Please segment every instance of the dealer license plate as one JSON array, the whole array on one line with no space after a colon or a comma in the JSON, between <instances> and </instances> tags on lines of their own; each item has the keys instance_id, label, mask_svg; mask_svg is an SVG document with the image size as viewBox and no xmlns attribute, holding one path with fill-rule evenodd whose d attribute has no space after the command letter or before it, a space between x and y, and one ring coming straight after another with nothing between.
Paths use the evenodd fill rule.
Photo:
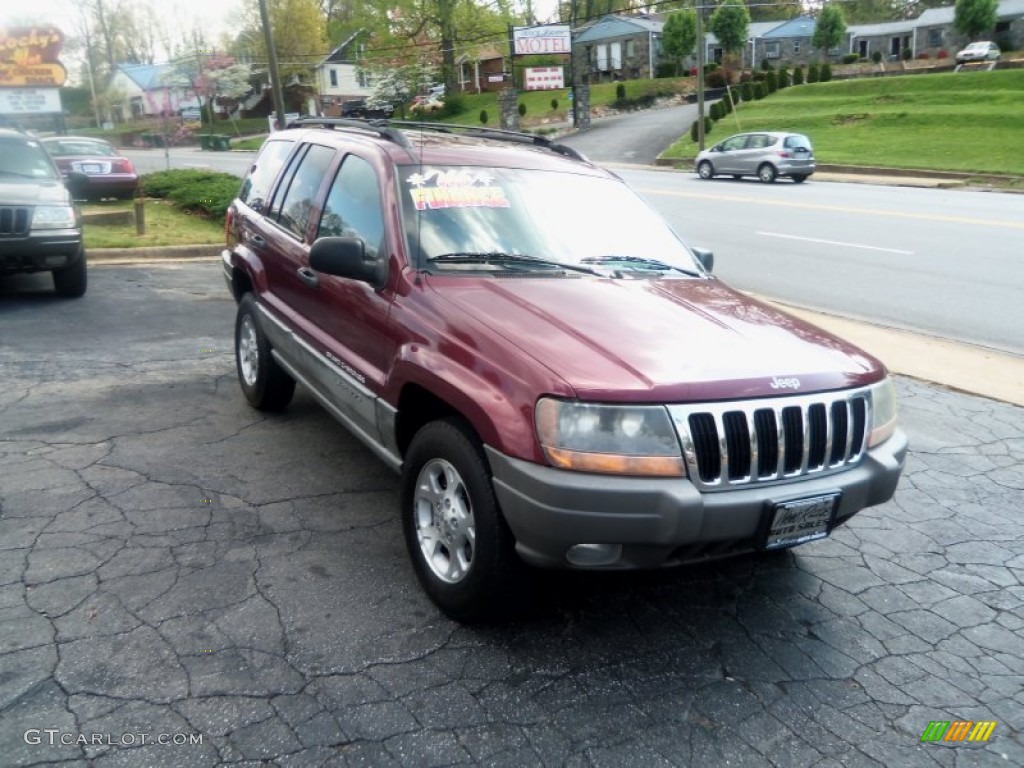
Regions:
<instances>
[{"instance_id":1,"label":"dealer license plate","mask_svg":"<svg viewBox=\"0 0 1024 768\"><path fill-rule=\"evenodd\" d=\"M839 497L838 492L818 496L777 503L770 510L770 522L764 546L765 549L774 549L794 546L827 537L830 531Z\"/></svg>"},{"instance_id":2,"label":"dealer license plate","mask_svg":"<svg viewBox=\"0 0 1024 768\"><path fill-rule=\"evenodd\" d=\"M82 163L82 172L88 174L100 174L104 172L103 166L101 164L93 163Z\"/></svg>"}]
</instances>

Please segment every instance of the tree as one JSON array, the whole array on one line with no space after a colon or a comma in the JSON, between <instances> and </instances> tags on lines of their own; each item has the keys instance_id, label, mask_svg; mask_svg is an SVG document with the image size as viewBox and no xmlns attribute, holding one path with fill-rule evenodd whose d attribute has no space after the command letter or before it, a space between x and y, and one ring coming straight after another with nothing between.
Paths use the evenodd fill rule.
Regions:
<instances>
[{"instance_id":1,"label":"tree","mask_svg":"<svg viewBox=\"0 0 1024 768\"><path fill-rule=\"evenodd\" d=\"M816 22L815 30L812 36L812 45L822 51L825 61L829 61L829 51L840 46L844 39L846 31L846 24L843 12L840 6L833 4L829 4L824 6Z\"/></svg>"},{"instance_id":2,"label":"tree","mask_svg":"<svg viewBox=\"0 0 1024 768\"><path fill-rule=\"evenodd\" d=\"M215 99L231 105L241 99L251 91L250 79L252 75L251 68L245 64L238 64L231 57L206 50L196 50L191 56L181 57L175 62L174 70L165 77L165 84L181 86L191 89L199 101L201 107L206 107L211 125L214 119L213 106Z\"/></svg>"},{"instance_id":3,"label":"tree","mask_svg":"<svg viewBox=\"0 0 1024 768\"><path fill-rule=\"evenodd\" d=\"M741 53L747 41L750 16L745 4L740 0L725 0L711 16L709 26L726 53L733 54Z\"/></svg>"},{"instance_id":4,"label":"tree","mask_svg":"<svg viewBox=\"0 0 1024 768\"><path fill-rule=\"evenodd\" d=\"M996 25L998 0L957 0L955 5L954 20L954 27L971 39L976 38L982 33Z\"/></svg>"},{"instance_id":5,"label":"tree","mask_svg":"<svg viewBox=\"0 0 1024 768\"><path fill-rule=\"evenodd\" d=\"M674 11L669 14L664 24L662 36L662 44L664 53L675 62L677 76L681 73L684 59L694 52L696 41L696 16L694 10L684 10L682 11Z\"/></svg>"}]
</instances>

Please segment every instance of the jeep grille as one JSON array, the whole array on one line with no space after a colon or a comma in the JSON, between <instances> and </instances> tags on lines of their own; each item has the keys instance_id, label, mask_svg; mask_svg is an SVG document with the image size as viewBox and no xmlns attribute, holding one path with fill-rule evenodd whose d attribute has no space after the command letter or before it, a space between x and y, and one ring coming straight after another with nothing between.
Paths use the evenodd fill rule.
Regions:
<instances>
[{"instance_id":1,"label":"jeep grille","mask_svg":"<svg viewBox=\"0 0 1024 768\"><path fill-rule=\"evenodd\" d=\"M30 229L31 209L27 207L0 206L0 237L7 238L27 236Z\"/></svg>"},{"instance_id":2,"label":"jeep grille","mask_svg":"<svg viewBox=\"0 0 1024 768\"><path fill-rule=\"evenodd\" d=\"M791 479L803 476L829 474L858 464L864 452L870 404L866 389L852 392L685 406L669 406L682 446L691 481L702 490L723 490L739 486Z\"/></svg>"}]
</instances>

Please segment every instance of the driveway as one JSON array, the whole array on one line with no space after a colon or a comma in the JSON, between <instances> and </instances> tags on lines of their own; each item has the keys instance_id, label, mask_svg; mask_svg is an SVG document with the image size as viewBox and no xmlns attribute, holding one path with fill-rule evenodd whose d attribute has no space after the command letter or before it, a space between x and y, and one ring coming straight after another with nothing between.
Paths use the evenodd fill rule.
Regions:
<instances>
[{"instance_id":1,"label":"driveway","mask_svg":"<svg viewBox=\"0 0 1024 768\"><path fill-rule=\"evenodd\" d=\"M1024 517L1024 409L901 379L902 421L913 442L906 472L894 502L863 512L829 539L791 552L636 575L546 575L533 613L515 625L466 627L442 617L420 590L409 565L396 516L397 479L301 391L285 414L262 415L243 404L230 353L234 309L214 262L92 268L88 296L74 302L54 299L43 276L0 282L0 754L3 765L150 766L288 765L692 766L1003 766L1024 764ZM921 743L931 721L994 721L988 741Z\"/></svg>"},{"instance_id":2,"label":"driveway","mask_svg":"<svg viewBox=\"0 0 1024 768\"><path fill-rule=\"evenodd\" d=\"M681 136L689 134L690 127L697 115L696 104L669 107L622 114L594 120L588 129L559 138L559 142L575 148L593 161L599 163L620 163L654 165L656 157Z\"/></svg>"}]
</instances>

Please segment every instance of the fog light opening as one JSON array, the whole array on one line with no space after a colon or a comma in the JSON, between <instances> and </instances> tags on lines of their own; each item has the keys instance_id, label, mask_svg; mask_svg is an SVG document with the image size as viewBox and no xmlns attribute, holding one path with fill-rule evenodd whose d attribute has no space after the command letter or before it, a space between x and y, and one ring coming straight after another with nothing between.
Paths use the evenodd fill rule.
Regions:
<instances>
[{"instance_id":1,"label":"fog light opening","mask_svg":"<svg viewBox=\"0 0 1024 768\"><path fill-rule=\"evenodd\" d=\"M569 548L566 554L567 561L574 566L583 567L598 567L612 565L620 559L622 552L622 544L595 544L578 544Z\"/></svg>"},{"instance_id":2,"label":"fog light opening","mask_svg":"<svg viewBox=\"0 0 1024 768\"><path fill-rule=\"evenodd\" d=\"M59 255L47 255L44 259L45 266L50 267L57 267L64 266L67 262L67 256L58 254Z\"/></svg>"}]
</instances>

